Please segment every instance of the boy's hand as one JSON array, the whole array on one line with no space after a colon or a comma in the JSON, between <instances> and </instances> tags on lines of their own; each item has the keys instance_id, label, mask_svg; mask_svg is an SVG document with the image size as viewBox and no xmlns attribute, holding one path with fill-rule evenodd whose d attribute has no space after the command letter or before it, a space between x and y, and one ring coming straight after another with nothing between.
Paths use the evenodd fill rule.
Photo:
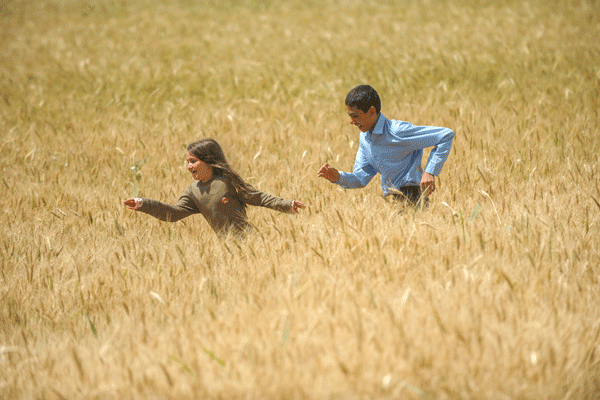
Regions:
<instances>
[{"instance_id":1,"label":"boy's hand","mask_svg":"<svg viewBox=\"0 0 600 400\"><path fill-rule=\"evenodd\" d=\"M336 169L326 163L321 166L318 172L318 176L328 180L333 183L337 182L339 179L340 175L337 169Z\"/></svg>"},{"instance_id":2,"label":"boy's hand","mask_svg":"<svg viewBox=\"0 0 600 400\"><path fill-rule=\"evenodd\" d=\"M435 187L435 176L430 174L426 172L424 172L420 183L420 187L423 194L424 195L426 196L434 192L436 188Z\"/></svg>"}]
</instances>

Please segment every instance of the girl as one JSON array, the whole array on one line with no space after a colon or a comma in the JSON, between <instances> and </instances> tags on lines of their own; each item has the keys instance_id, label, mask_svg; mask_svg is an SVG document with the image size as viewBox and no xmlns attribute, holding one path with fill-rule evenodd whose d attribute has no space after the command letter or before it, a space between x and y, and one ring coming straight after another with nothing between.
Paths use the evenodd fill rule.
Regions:
<instances>
[{"instance_id":1,"label":"girl","mask_svg":"<svg viewBox=\"0 0 600 400\"><path fill-rule=\"evenodd\" d=\"M187 147L186 157L188 170L196 181L188 187L175 205L165 203L155 200L144 198L133 198L124 201L124 205L128 208L146 213L163 221L174 222L197 213L201 213L215 232L221 236L228 232L241 233L249 226L246 213L246 205L261 206L283 212L290 212L297 213L299 208L306 208L304 204L296 200L287 200L256 190L236 173L228 163L220 146L216 140L208 138L194 142Z\"/></svg>"}]
</instances>

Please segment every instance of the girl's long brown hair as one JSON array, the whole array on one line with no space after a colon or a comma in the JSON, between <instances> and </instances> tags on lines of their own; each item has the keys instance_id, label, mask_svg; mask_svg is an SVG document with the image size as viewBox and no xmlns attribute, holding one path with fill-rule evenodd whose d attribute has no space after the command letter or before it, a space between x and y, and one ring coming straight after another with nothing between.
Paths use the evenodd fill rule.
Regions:
<instances>
[{"instance_id":1,"label":"girl's long brown hair","mask_svg":"<svg viewBox=\"0 0 600 400\"><path fill-rule=\"evenodd\" d=\"M249 193L256 190L242 178L237 172L232 169L225 156L221 147L216 140L209 138L205 138L192 143L187 148L188 152L200 160L210 165L213 169L214 176L224 176L228 178L234 187L238 195L239 200L245 205L245 199Z\"/></svg>"}]
</instances>

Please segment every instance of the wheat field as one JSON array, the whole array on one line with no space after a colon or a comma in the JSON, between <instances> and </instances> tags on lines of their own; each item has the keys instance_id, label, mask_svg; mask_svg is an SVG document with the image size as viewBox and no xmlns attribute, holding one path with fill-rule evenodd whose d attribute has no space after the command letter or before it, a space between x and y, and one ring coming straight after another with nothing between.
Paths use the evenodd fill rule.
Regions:
<instances>
[{"instance_id":1,"label":"wheat field","mask_svg":"<svg viewBox=\"0 0 600 400\"><path fill-rule=\"evenodd\" d=\"M600 5L596 0L542 1L408 0L404 1L306 0L239 1L145 0L0 0L0 164L2 175L0 250L0 399L599 399L600 389ZM322 162L351 172L358 143L358 130L350 125L344 104L345 93L358 84L370 84L381 94L383 115L421 125L448 126L457 134L429 208L405 209L383 197L378 177L362 190L344 190L316 176ZM248 213L254 229L246 238L219 239L200 215L169 224L126 209L121 201L137 195L174 203L192 180L185 167L185 146L203 136L218 139L234 168L258 189L307 204L298 216L250 206Z\"/></svg>"}]
</instances>

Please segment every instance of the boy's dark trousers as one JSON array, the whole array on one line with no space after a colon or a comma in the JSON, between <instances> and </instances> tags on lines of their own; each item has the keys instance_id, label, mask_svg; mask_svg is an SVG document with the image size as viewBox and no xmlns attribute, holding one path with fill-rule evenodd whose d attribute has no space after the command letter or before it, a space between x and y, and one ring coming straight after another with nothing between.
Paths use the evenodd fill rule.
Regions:
<instances>
[{"instance_id":1,"label":"boy's dark trousers","mask_svg":"<svg viewBox=\"0 0 600 400\"><path fill-rule=\"evenodd\" d=\"M414 185L412 186L404 186L399 189L400 194L393 194L394 200L402 202L408 204L406 205L411 205L415 206L417 205L422 193L419 185ZM424 198L425 206L429 205L428 204L428 198Z\"/></svg>"}]
</instances>

